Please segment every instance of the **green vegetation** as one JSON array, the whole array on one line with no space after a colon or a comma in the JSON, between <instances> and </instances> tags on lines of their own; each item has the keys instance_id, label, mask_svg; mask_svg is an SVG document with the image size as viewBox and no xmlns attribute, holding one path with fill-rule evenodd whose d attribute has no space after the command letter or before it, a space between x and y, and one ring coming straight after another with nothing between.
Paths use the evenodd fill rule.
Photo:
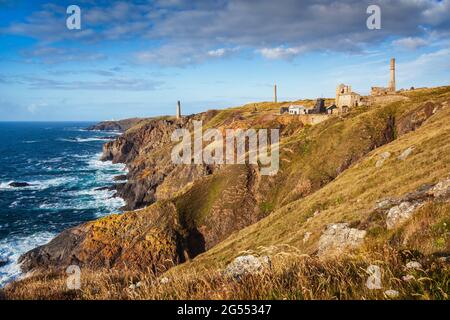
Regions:
<instances>
[{"instance_id":1,"label":"green vegetation","mask_svg":"<svg viewBox=\"0 0 450 320\"><path fill-rule=\"evenodd\" d=\"M273 116L283 104L261 103L219 111L203 127L236 128L257 127L269 124L279 126L282 131L280 150L280 172L274 177L260 176L249 166L226 166L215 170L212 175L198 179L184 188L164 204L174 204L173 211L183 228L201 230L209 246L207 251L184 263L173 267L164 274L168 282L160 283L160 275L136 270L87 270L83 279L83 290L69 293L64 288L64 275L56 271L41 273L10 286L2 293L8 298L39 298L44 297L86 299L122 298L127 299L385 299L384 290L369 290L365 285L368 265L377 264L383 269L383 288L397 290L399 299L448 299L450 291L449 263L439 258L450 256L450 203L427 200L407 222L391 230L386 229L386 215L374 209L376 202L387 197L401 197L427 184L434 184L450 177L450 86L401 93L402 100L387 104L356 108L344 116L336 116L314 126L304 126L293 119ZM368 231L363 246L353 251L328 260L317 258L318 240L329 223L347 222L352 227ZM221 272L235 257L249 253L271 256L272 268L237 281L227 279ZM405 271L405 265L413 257L424 265L420 270ZM413 152L403 160L398 157L409 147ZM376 165L383 153L390 154L381 165ZM130 285L141 281L140 289L129 289ZM410 281L401 280L406 274L414 278Z\"/></svg>"}]
</instances>

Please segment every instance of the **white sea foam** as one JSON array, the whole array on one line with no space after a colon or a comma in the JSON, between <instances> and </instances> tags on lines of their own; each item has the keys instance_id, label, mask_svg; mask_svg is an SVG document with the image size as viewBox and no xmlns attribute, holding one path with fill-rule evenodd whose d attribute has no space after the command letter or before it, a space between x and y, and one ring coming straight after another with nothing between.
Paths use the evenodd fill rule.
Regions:
<instances>
[{"instance_id":1,"label":"white sea foam","mask_svg":"<svg viewBox=\"0 0 450 320\"><path fill-rule=\"evenodd\" d=\"M101 161L99 160L103 153L99 153L95 155L90 159L89 159L87 163L89 168L92 169L99 170L104 169L108 169L120 171L124 171L127 169L126 168L125 164L120 163L114 164L110 161Z\"/></svg>"},{"instance_id":2,"label":"white sea foam","mask_svg":"<svg viewBox=\"0 0 450 320\"><path fill-rule=\"evenodd\" d=\"M58 138L57 141L68 142L80 143L87 142L102 141L104 142L113 140L113 138L104 136L99 136L97 137L91 137L83 138L85 137L66 138Z\"/></svg>"},{"instance_id":3,"label":"white sea foam","mask_svg":"<svg viewBox=\"0 0 450 320\"><path fill-rule=\"evenodd\" d=\"M17 261L20 256L26 252L36 247L44 244L50 241L56 234L49 232L40 232L30 236L11 236L4 239L0 240L0 260L7 261L6 265L0 267L0 287L13 280L18 278L21 274L20 266Z\"/></svg>"},{"instance_id":4,"label":"white sea foam","mask_svg":"<svg viewBox=\"0 0 450 320\"><path fill-rule=\"evenodd\" d=\"M0 182L0 190L44 190L51 187L55 187L72 182L76 181L78 179L75 177L58 177L44 180L22 181L20 182L25 182L29 184L29 186L21 187L12 187L9 185L15 181Z\"/></svg>"},{"instance_id":5,"label":"white sea foam","mask_svg":"<svg viewBox=\"0 0 450 320\"><path fill-rule=\"evenodd\" d=\"M126 203L122 198L113 196L116 194L116 190L95 190L96 188L88 190L73 191L66 193L72 197L62 202L50 203L43 203L39 205L39 209L56 210L77 210L98 209L97 217L100 217L109 214L118 212Z\"/></svg>"}]
</instances>

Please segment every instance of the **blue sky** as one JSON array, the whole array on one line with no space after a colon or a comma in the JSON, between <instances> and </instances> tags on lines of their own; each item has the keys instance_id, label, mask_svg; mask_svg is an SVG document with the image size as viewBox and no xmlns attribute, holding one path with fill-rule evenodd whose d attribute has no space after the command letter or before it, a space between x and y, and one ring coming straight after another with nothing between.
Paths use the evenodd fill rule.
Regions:
<instances>
[{"instance_id":1,"label":"blue sky","mask_svg":"<svg viewBox=\"0 0 450 320\"><path fill-rule=\"evenodd\" d=\"M374 1L245 0L187 1L183 0L149 1L54 1L0 0L0 120L44 121L49 120L101 120L173 114L177 100L181 100L183 113L195 113L209 109L235 106L250 102L272 100L273 82L278 84L279 100L292 100L304 98L333 97L338 83L350 84L358 93L367 94L372 86L386 86L388 82L389 58L397 58L397 84L399 88L450 85L450 0L396 0ZM381 30L370 30L366 28L367 6L377 4L381 9ZM71 3L81 7L81 30L66 29L67 8Z\"/></svg>"}]
</instances>

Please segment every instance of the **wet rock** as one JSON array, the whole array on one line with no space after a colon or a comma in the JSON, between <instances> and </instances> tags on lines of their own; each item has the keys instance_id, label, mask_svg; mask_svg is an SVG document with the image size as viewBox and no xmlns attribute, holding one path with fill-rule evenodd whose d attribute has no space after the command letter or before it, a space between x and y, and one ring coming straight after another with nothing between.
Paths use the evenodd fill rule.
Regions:
<instances>
[{"instance_id":1,"label":"wet rock","mask_svg":"<svg viewBox=\"0 0 450 320\"><path fill-rule=\"evenodd\" d=\"M120 175L116 176L112 179L115 181L123 181L127 180L127 176L125 175Z\"/></svg>"},{"instance_id":2,"label":"wet rock","mask_svg":"<svg viewBox=\"0 0 450 320\"><path fill-rule=\"evenodd\" d=\"M226 268L224 272L225 275L239 280L242 276L249 274L255 274L261 272L265 269L270 268L271 264L270 258L268 256L258 257L251 255L247 255L245 256L240 256L234 259L234 261L229 264Z\"/></svg>"},{"instance_id":3,"label":"wet rock","mask_svg":"<svg viewBox=\"0 0 450 320\"><path fill-rule=\"evenodd\" d=\"M111 191L115 190L115 186L105 186L103 187L99 187L94 189L94 191Z\"/></svg>"},{"instance_id":4,"label":"wet rock","mask_svg":"<svg viewBox=\"0 0 450 320\"><path fill-rule=\"evenodd\" d=\"M326 255L330 253L339 254L344 250L357 247L361 245L366 235L366 230L359 230L355 228L350 228L347 223L329 224L326 229L319 239L319 244L318 255L322 256Z\"/></svg>"},{"instance_id":5,"label":"wet rock","mask_svg":"<svg viewBox=\"0 0 450 320\"><path fill-rule=\"evenodd\" d=\"M399 161L400 160L404 160L411 154L414 149L413 147L410 147L406 149L398 156Z\"/></svg>"},{"instance_id":6,"label":"wet rock","mask_svg":"<svg viewBox=\"0 0 450 320\"><path fill-rule=\"evenodd\" d=\"M0 267L2 267L8 264L9 263L9 259L0 257Z\"/></svg>"},{"instance_id":7,"label":"wet rock","mask_svg":"<svg viewBox=\"0 0 450 320\"><path fill-rule=\"evenodd\" d=\"M407 202L403 202L397 206L392 207L389 211L387 215L386 220L387 229L392 229L398 226L404 222L410 219L416 210L421 204L417 202L411 202L405 201Z\"/></svg>"},{"instance_id":8,"label":"wet rock","mask_svg":"<svg viewBox=\"0 0 450 320\"><path fill-rule=\"evenodd\" d=\"M24 182L13 182L8 185L11 187L16 188L27 187L32 186L31 184Z\"/></svg>"}]
</instances>

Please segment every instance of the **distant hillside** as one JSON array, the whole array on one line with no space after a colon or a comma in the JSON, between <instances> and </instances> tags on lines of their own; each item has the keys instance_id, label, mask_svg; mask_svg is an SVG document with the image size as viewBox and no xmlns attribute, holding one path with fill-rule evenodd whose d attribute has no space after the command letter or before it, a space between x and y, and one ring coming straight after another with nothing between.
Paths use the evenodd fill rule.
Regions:
<instances>
[{"instance_id":1,"label":"distant hillside","mask_svg":"<svg viewBox=\"0 0 450 320\"><path fill-rule=\"evenodd\" d=\"M146 120L142 118L129 118L131 119L127 119L115 121L114 120L110 121L103 121L96 124L87 128L87 130L111 131L117 131L124 132L133 126L144 120Z\"/></svg>"},{"instance_id":2,"label":"distant hillside","mask_svg":"<svg viewBox=\"0 0 450 320\"><path fill-rule=\"evenodd\" d=\"M197 299L214 298L237 299L342 299L393 298L448 299L450 277L450 86L402 92L390 102L354 108L347 114L336 116L316 125L305 125L295 117L277 115L281 104L257 103L219 111L210 111L176 120L172 118L141 121L116 140L105 145L103 159L126 163L129 170L128 181L119 191L132 209L142 209L103 218L66 231L46 245L33 250L22 257L24 271L34 270L33 276L9 286L3 293L7 298L104 298ZM255 165L173 165L170 160L170 133L177 128L192 128L192 121L202 119L206 128L277 128L281 130L280 153L280 170L276 176L262 176ZM83 291L67 293L64 288L64 269L74 262L84 270ZM369 290L366 285L368 267L374 264L381 266L383 290ZM253 271L240 273L244 267Z\"/></svg>"}]
</instances>

